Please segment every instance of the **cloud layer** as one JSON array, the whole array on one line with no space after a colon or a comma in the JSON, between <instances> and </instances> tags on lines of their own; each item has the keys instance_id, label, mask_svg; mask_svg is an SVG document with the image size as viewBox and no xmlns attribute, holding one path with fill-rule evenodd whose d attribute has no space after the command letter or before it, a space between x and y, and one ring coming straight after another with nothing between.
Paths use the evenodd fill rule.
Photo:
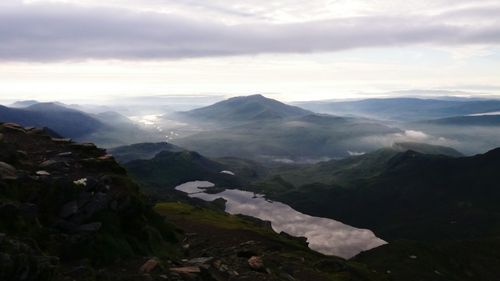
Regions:
<instances>
[{"instance_id":1,"label":"cloud layer","mask_svg":"<svg viewBox=\"0 0 500 281\"><path fill-rule=\"evenodd\" d=\"M415 44L427 44L449 46L476 44L500 44L500 8L481 9L476 7L468 9L461 9L436 15L418 16L363 16L325 20L278 24L264 21L247 24L238 24L228 25L216 20L198 20L173 14L146 12L138 12L130 10L104 7L78 6L63 4L39 4L35 5L15 5L3 7L0 11L0 59L15 61L40 61L94 59L168 59L215 56L248 55L267 53L303 53L326 52L368 47L382 47L405 46Z\"/></svg>"}]
</instances>

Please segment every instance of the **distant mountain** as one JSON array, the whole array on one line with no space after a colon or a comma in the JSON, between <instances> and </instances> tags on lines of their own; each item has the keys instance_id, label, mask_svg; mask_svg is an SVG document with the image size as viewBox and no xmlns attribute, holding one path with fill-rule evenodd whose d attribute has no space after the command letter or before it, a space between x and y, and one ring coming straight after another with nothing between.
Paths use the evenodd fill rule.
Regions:
<instances>
[{"instance_id":1,"label":"distant mountain","mask_svg":"<svg viewBox=\"0 0 500 281\"><path fill-rule=\"evenodd\" d=\"M267 162L280 161L307 162L320 160L326 158L345 157L349 156L348 151L370 151L381 147L365 139L371 136L383 136L387 134L397 133L401 130L367 120L352 118L344 118L327 115L311 114L292 118L249 122L242 125L216 130L206 131L180 139L172 140L176 144L201 153L210 157L218 157L231 156Z\"/></svg>"},{"instance_id":2,"label":"distant mountain","mask_svg":"<svg viewBox=\"0 0 500 281\"><path fill-rule=\"evenodd\" d=\"M102 122L91 116L85 113L59 105L55 103L36 103L24 108L11 108L3 106L0 106L0 122L11 122L18 123L24 126L43 127L47 127L62 135L73 138L76 138L84 136L103 128L105 126Z\"/></svg>"},{"instance_id":3,"label":"distant mountain","mask_svg":"<svg viewBox=\"0 0 500 281\"><path fill-rule=\"evenodd\" d=\"M481 115L477 116L459 116L439 119L423 121L422 123L432 124L437 125L460 126L500 126L500 115Z\"/></svg>"},{"instance_id":4,"label":"distant mountain","mask_svg":"<svg viewBox=\"0 0 500 281\"><path fill-rule=\"evenodd\" d=\"M185 150L170 143L163 142L158 143L141 143L123 146L112 148L108 150L115 158L118 162L122 163L126 163L135 160L142 160L151 159L159 153L163 151L174 152L180 152Z\"/></svg>"},{"instance_id":5,"label":"distant mountain","mask_svg":"<svg viewBox=\"0 0 500 281\"><path fill-rule=\"evenodd\" d=\"M24 108L35 104L39 103L38 101L34 100L25 100L21 101L17 101L11 104L10 107L20 108Z\"/></svg>"},{"instance_id":6,"label":"distant mountain","mask_svg":"<svg viewBox=\"0 0 500 281\"><path fill-rule=\"evenodd\" d=\"M294 106L288 105L272 99L267 98L261 95L252 95L232 98L214 104L209 106L179 113L180 116L196 120L228 123L239 122L248 122L260 120L266 120L281 119L302 116L312 113L308 111Z\"/></svg>"},{"instance_id":7,"label":"distant mountain","mask_svg":"<svg viewBox=\"0 0 500 281\"><path fill-rule=\"evenodd\" d=\"M500 100L478 100L474 99L468 100L460 99L456 100L450 99L431 99L409 98L380 98L376 99L368 99L353 101L336 101L338 102L323 101L299 102L295 104L309 110L325 113L341 115L352 115L380 119L384 119L396 121L413 121L438 118L489 112L500 111Z\"/></svg>"}]
</instances>

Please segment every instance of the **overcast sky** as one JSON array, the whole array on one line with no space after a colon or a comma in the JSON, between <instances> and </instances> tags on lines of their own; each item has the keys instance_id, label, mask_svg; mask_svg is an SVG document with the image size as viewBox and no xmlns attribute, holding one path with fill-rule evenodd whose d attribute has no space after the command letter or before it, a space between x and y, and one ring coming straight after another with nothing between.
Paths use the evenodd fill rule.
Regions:
<instances>
[{"instance_id":1,"label":"overcast sky","mask_svg":"<svg viewBox=\"0 0 500 281\"><path fill-rule=\"evenodd\" d=\"M386 92L416 89L462 90L474 93L500 93L500 0L400 0L243 0L25 0L1 0L0 8L0 99L22 99L33 98L42 100L95 99L101 100L124 96L221 94L226 96L262 93L284 100L299 100L356 97Z\"/></svg>"}]
</instances>

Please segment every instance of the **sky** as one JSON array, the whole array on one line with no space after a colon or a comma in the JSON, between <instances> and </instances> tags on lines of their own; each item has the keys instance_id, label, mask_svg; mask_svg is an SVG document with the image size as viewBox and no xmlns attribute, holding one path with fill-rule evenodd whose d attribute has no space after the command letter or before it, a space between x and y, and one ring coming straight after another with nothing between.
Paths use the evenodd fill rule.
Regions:
<instances>
[{"instance_id":1,"label":"sky","mask_svg":"<svg viewBox=\"0 0 500 281\"><path fill-rule=\"evenodd\" d=\"M261 93L284 101L389 96L408 90L439 90L462 91L471 96L500 94L500 0L307 0L28 0L1 0L0 8L0 100L36 99L41 100L75 100L112 101L123 97L161 95L212 95L235 96Z\"/></svg>"}]
</instances>

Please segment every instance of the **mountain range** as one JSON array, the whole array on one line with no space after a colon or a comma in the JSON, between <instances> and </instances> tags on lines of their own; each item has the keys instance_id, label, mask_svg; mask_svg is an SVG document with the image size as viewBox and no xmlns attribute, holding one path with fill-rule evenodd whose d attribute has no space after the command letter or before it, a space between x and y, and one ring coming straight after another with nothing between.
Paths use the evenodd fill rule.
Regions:
<instances>
[{"instance_id":1,"label":"mountain range","mask_svg":"<svg viewBox=\"0 0 500 281\"><path fill-rule=\"evenodd\" d=\"M312 111L340 115L346 115L359 116L376 119L396 121L417 121L429 119L434 119L473 114L500 111L500 100L455 99L445 99L403 98L373 98L353 101L322 101L300 102L294 104Z\"/></svg>"}]
</instances>

